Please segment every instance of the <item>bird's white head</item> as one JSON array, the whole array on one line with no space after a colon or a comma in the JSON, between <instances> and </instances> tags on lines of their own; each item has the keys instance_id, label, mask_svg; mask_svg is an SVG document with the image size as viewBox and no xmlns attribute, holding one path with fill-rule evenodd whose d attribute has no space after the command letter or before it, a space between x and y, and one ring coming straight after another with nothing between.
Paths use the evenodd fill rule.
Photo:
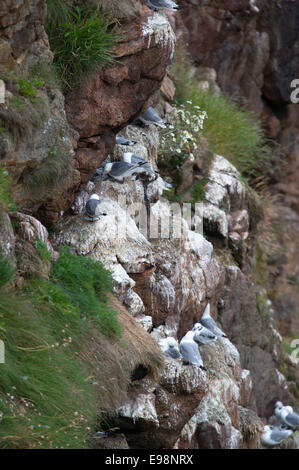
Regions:
<instances>
[{"instance_id":1,"label":"bird's white head","mask_svg":"<svg viewBox=\"0 0 299 470\"><path fill-rule=\"evenodd\" d=\"M176 339L172 337L168 337L167 339L168 345L169 347L173 348L178 346L178 344L176 340L174 340Z\"/></svg>"},{"instance_id":2,"label":"bird's white head","mask_svg":"<svg viewBox=\"0 0 299 470\"><path fill-rule=\"evenodd\" d=\"M194 331L198 331L198 332L202 330L203 329L203 325L202 325L199 323L195 323L192 329Z\"/></svg>"},{"instance_id":3,"label":"bird's white head","mask_svg":"<svg viewBox=\"0 0 299 470\"><path fill-rule=\"evenodd\" d=\"M126 152L122 155L124 156L122 157L124 162L129 163L131 163L131 159L133 154L132 152Z\"/></svg>"},{"instance_id":4,"label":"bird's white head","mask_svg":"<svg viewBox=\"0 0 299 470\"><path fill-rule=\"evenodd\" d=\"M109 173L107 172L111 171L111 169L113 165L113 164L112 162L108 162L105 164L104 173L104 174Z\"/></svg>"},{"instance_id":5,"label":"bird's white head","mask_svg":"<svg viewBox=\"0 0 299 470\"><path fill-rule=\"evenodd\" d=\"M100 200L99 196L96 194L92 194L90 197L90 199L93 199Z\"/></svg>"},{"instance_id":6,"label":"bird's white head","mask_svg":"<svg viewBox=\"0 0 299 470\"><path fill-rule=\"evenodd\" d=\"M264 432L268 432L272 430L273 426L267 425L265 425L263 429Z\"/></svg>"}]
</instances>

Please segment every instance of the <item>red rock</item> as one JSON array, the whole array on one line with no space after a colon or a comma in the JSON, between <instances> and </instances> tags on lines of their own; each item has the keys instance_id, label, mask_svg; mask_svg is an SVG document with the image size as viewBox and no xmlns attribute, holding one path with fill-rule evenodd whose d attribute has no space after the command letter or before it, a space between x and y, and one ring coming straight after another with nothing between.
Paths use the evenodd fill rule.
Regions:
<instances>
[{"instance_id":1,"label":"red rock","mask_svg":"<svg viewBox=\"0 0 299 470\"><path fill-rule=\"evenodd\" d=\"M95 74L80 87L66 96L66 111L68 120L71 126L80 133L81 138L104 134L108 131L121 129L140 112L147 101L154 92L160 88L163 79L173 51L174 39L172 31L168 22L161 23L161 16L151 12L147 9L143 9L135 22L126 27L126 41L117 45L116 54L121 59L115 65Z\"/></svg>"}]
</instances>

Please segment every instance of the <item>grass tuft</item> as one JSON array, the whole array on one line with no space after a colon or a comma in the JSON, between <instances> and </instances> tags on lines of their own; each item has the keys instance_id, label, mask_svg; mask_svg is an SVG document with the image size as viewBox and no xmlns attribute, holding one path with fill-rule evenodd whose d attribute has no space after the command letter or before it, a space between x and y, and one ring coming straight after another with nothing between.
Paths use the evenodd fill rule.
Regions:
<instances>
[{"instance_id":1,"label":"grass tuft","mask_svg":"<svg viewBox=\"0 0 299 470\"><path fill-rule=\"evenodd\" d=\"M54 263L49 280L33 278L25 283L24 292L14 291L6 292L3 288L12 279L14 272L7 259L0 255L0 317L1 323L0 336L5 345L5 364L1 364L0 401L0 448L81 448L88 447L88 438L95 425L98 401L96 388L92 383L88 366L79 358L80 352L87 348L87 342L95 330L104 334L103 338L118 338L122 330L114 312L105 301L106 292L112 288L110 275L101 264L88 258L77 257L71 253L69 249L63 248L59 260Z\"/></svg>"},{"instance_id":2,"label":"grass tuft","mask_svg":"<svg viewBox=\"0 0 299 470\"><path fill-rule=\"evenodd\" d=\"M212 91L205 91L200 88L195 77L190 73L192 65L189 59L184 54L177 54L173 65L170 71L175 83L176 89L176 93L175 98L177 102L184 105L189 101L189 111L196 110L198 106L207 113L207 117L204 123L202 134L208 140L210 149L213 153L221 155L229 160L242 174L250 179L254 178L263 171L267 171L273 159L277 159L273 150L267 145L260 122L254 116L234 102L228 97L216 94Z\"/></svg>"},{"instance_id":3,"label":"grass tuft","mask_svg":"<svg viewBox=\"0 0 299 470\"><path fill-rule=\"evenodd\" d=\"M63 2L60 0L47 0L48 12L46 25L46 29L49 39L51 48L54 53L54 64L63 86L64 90L67 91L75 87L85 79L90 74L98 70L102 67L113 63L113 57L112 50L116 41L116 34L112 26L113 21L101 13L98 7L93 8L89 7L71 7L71 2Z\"/></svg>"},{"instance_id":4,"label":"grass tuft","mask_svg":"<svg viewBox=\"0 0 299 470\"><path fill-rule=\"evenodd\" d=\"M8 173L4 168L0 168L0 218L3 213L3 212L12 211L17 209L16 205L13 200L11 196L12 180Z\"/></svg>"}]
</instances>

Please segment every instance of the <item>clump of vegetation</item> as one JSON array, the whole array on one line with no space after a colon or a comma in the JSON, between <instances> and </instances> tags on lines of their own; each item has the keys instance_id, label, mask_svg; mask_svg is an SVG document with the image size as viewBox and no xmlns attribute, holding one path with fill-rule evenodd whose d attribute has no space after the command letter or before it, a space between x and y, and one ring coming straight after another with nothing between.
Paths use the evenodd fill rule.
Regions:
<instances>
[{"instance_id":1,"label":"clump of vegetation","mask_svg":"<svg viewBox=\"0 0 299 470\"><path fill-rule=\"evenodd\" d=\"M191 108L192 102L188 101L187 106L183 104L179 105L174 105L174 111L176 115L175 123L169 125L167 129L161 136L159 151L159 165L163 167L167 167L170 171L183 165L184 162L188 159L194 160L198 148L199 140L199 133L203 128L203 126L206 115L206 111L201 111L199 107Z\"/></svg>"},{"instance_id":2,"label":"clump of vegetation","mask_svg":"<svg viewBox=\"0 0 299 470\"><path fill-rule=\"evenodd\" d=\"M69 248L66 247L61 250L60 256L54 265L51 275L59 287L63 285L66 292L71 296L72 302L76 307L82 317L89 316L94 316L98 323L99 330L106 336L114 336L120 335L120 329L116 317L106 305L106 292L112 291L112 279L110 273L98 262L89 257L77 256L71 253Z\"/></svg>"},{"instance_id":3,"label":"clump of vegetation","mask_svg":"<svg viewBox=\"0 0 299 470\"><path fill-rule=\"evenodd\" d=\"M106 65L112 64L114 60L112 50L116 41L116 34L113 26L113 21L108 17L100 13L99 7L72 7L71 2L63 2L60 0L47 0L48 13L46 27L49 38L51 48L54 53L54 63L63 87L66 91L71 89L80 83L85 77Z\"/></svg>"},{"instance_id":4,"label":"clump of vegetation","mask_svg":"<svg viewBox=\"0 0 299 470\"><path fill-rule=\"evenodd\" d=\"M48 249L47 246L47 244L40 239L38 238L35 239L34 245L40 257L43 261L51 261L51 254Z\"/></svg>"},{"instance_id":5,"label":"clump of vegetation","mask_svg":"<svg viewBox=\"0 0 299 470\"><path fill-rule=\"evenodd\" d=\"M33 279L25 283L24 291L6 291L6 286L14 274L14 270L10 265L8 259L0 255L0 315L1 323L0 336L5 345L5 364L1 364L0 403L1 426L0 431L0 448L81 448L88 447L88 439L95 425L98 402L97 391L91 380L89 366L80 357L81 352L87 349L86 344L96 331L110 338L119 338L121 331L116 314L105 300L107 292L111 289L111 277L101 264L88 258L76 257L68 248L64 248L58 261L54 263L49 280ZM98 365L101 370L101 361Z\"/></svg>"},{"instance_id":6,"label":"clump of vegetation","mask_svg":"<svg viewBox=\"0 0 299 470\"><path fill-rule=\"evenodd\" d=\"M22 140L31 142L33 134L39 130L44 119L47 110L46 97L39 94L39 90L44 87L44 82L39 78L27 77L14 73L10 73L0 77L6 84L7 90L13 94L7 101L7 106L0 107L0 117L2 132L6 132L10 133L14 142L16 143Z\"/></svg>"},{"instance_id":7,"label":"clump of vegetation","mask_svg":"<svg viewBox=\"0 0 299 470\"><path fill-rule=\"evenodd\" d=\"M9 211L16 210L16 205L13 200L11 196L12 179L10 177L8 173L4 168L0 168L0 217L3 213L4 212Z\"/></svg>"},{"instance_id":8,"label":"clump of vegetation","mask_svg":"<svg viewBox=\"0 0 299 470\"><path fill-rule=\"evenodd\" d=\"M273 150L267 145L260 122L244 109L227 97L222 95L216 94L212 91L205 91L200 88L195 77L190 74L191 64L190 60L184 55L178 54L171 70L171 74L174 79L176 87L176 93L175 98L179 104L184 104L189 101L191 102L190 107L195 110L199 108L206 111L207 115L202 132L204 137L208 140L210 150L217 154L224 156L245 176L252 178L260 174L261 170L267 166L273 157Z\"/></svg>"},{"instance_id":9,"label":"clump of vegetation","mask_svg":"<svg viewBox=\"0 0 299 470\"><path fill-rule=\"evenodd\" d=\"M26 78L22 77L18 77L16 80L16 84L19 94L29 99L33 103L37 102L39 98L37 96L37 90L41 89L44 85L43 81L39 79L35 79L31 81Z\"/></svg>"},{"instance_id":10,"label":"clump of vegetation","mask_svg":"<svg viewBox=\"0 0 299 470\"><path fill-rule=\"evenodd\" d=\"M26 188L32 192L39 195L52 190L59 182L64 177L68 174L71 162L71 158L69 154L60 151L57 147L53 147L53 149L49 152L49 156L36 168L27 172L22 175L23 183Z\"/></svg>"}]
</instances>

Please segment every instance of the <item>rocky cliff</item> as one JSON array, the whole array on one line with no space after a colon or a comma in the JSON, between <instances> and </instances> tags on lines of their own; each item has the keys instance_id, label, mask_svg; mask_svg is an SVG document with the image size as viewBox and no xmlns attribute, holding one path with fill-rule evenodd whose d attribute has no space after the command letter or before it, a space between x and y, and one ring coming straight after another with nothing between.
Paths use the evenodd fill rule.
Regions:
<instances>
[{"instance_id":1,"label":"rocky cliff","mask_svg":"<svg viewBox=\"0 0 299 470\"><path fill-rule=\"evenodd\" d=\"M157 168L160 133L154 125L140 128L131 124L135 117L150 104L157 104L170 122L173 110L157 93L163 83L164 96L167 89L166 73L174 52L175 36L185 38L196 63L216 70L220 88L225 92L245 96L253 112L266 115L269 128L279 127L279 136L296 136L296 109L287 103L287 81L295 72L296 63L288 44L296 44L295 26L287 37L279 6L271 3L270 15L265 13L266 5L261 1L181 2L183 8L179 16L155 13L143 5L134 20L121 23L122 37L115 49L116 63L93 74L81 85L64 96L53 84L44 83L34 91L37 102L24 99L12 74L39 64L51 62L52 57L43 25L46 13L44 0L33 0L29 3L12 0L0 6L0 66L5 78L9 72L5 102L0 108L3 130L0 134L1 167L8 171L13 181L13 198L19 210L2 215L0 233L1 249L17 263L19 251L27 251L37 237L47 245L53 259L57 259L60 245L69 245L76 254L100 261L112 273L115 295L131 316L130 329L142 328L142 344L136 341L135 350L148 355L155 341L170 335L180 340L195 322L199 321L206 306L210 301L212 315L221 325L228 337L200 347L206 371L166 356L158 374L149 374L148 364L133 364L131 380L117 405L102 410L97 429L107 426L120 430L107 440L94 438L93 447L128 448L234 448L259 448L263 423L272 415L275 399L296 405L294 377L286 377L285 358L271 300L254 273L258 236L265 215L261 198L249 187L235 167L222 155L212 154L203 196L198 203L203 225L199 231L178 205L171 205L163 195L160 178L146 186L140 181L127 180L122 184L110 181L90 182L95 169L109 156L112 161L118 161L124 149L115 143L115 133L137 140L133 151ZM107 216L94 223L86 222L82 217L86 202L91 192L100 195ZM282 269L298 269L290 248ZM145 222L145 196L151 204L150 228ZM287 215L294 230L298 227L293 205ZM52 180L48 176L62 154L64 164L58 167ZM289 19L296 6L295 2L287 2ZM285 289L275 304L281 303L289 294ZM281 103L284 111L277 117L276 106ZM286 61L290 65L286 78L283 65ZM135 342L133 335L125 333L127 341ZM16 97L24 107L15 108ZM296 437L292 440L288 447L296 447ZM298 153L295 142L291 159ZM21 289L23 279L20 275L17 285ZM295 324L294 305L290 316ZM281 53L283 49L289 50L289 57ZM278 35L283 43L272 39Z\"/></svg>"}]
</instances>

